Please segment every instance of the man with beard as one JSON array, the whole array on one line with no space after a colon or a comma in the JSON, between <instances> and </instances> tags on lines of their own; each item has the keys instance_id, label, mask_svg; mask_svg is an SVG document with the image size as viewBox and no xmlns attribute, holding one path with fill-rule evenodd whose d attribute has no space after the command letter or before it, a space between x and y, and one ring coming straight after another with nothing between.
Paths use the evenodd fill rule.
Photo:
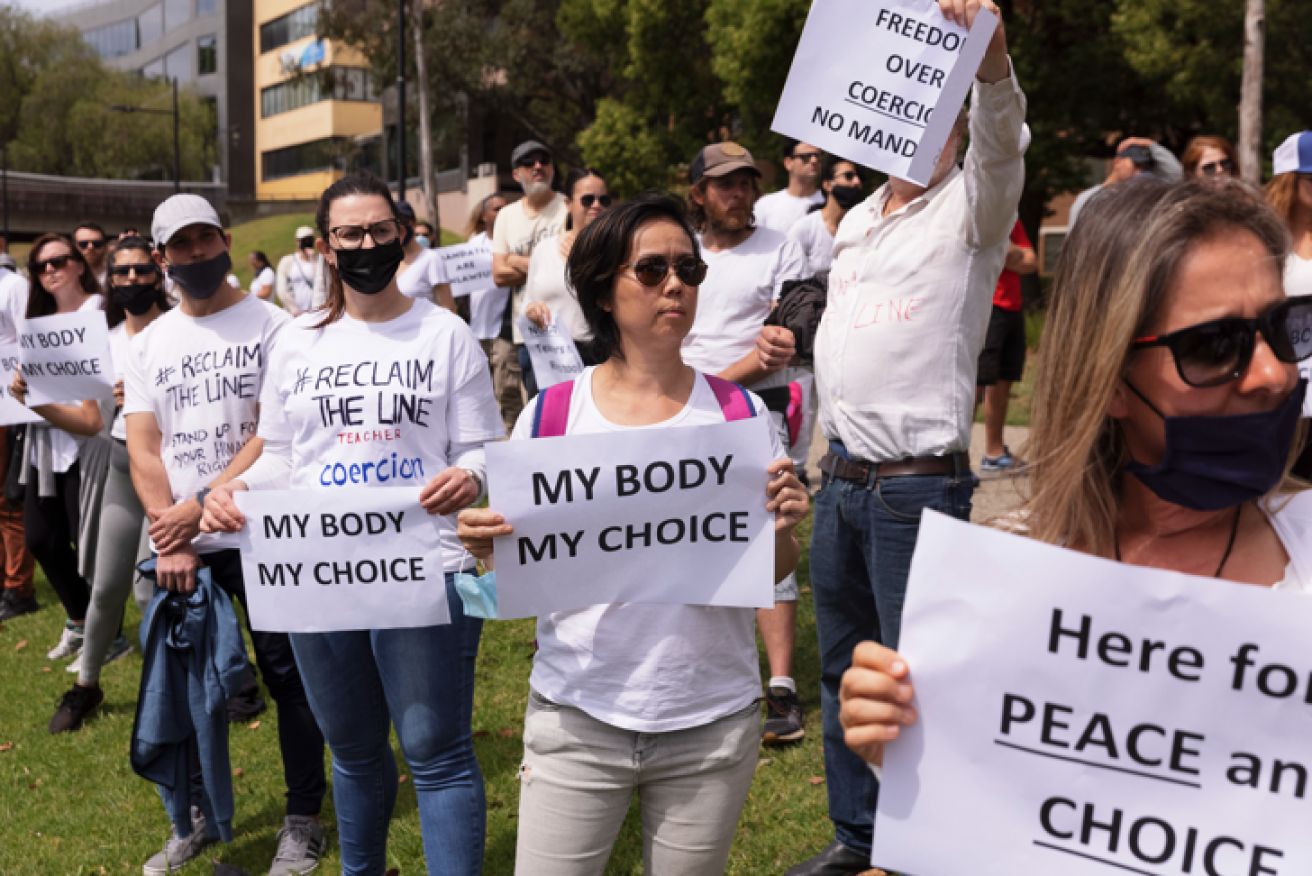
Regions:
<instances>
[{"instance_id":1,"label":"man with beard","mask_svg":"<svg viewBox=\"0 0 1312 876\"><path fill-rule=\"evenodd\" d=\"M530 369L526 369L527 351L523 349L523 339L514 321L522 315L524 286L532 253L538 241L562 232L567 216L564 195L551 189L554 167L551 151L539 141L529 140L516 147L512 154L513 175L523 188L524 198L502 209L493 229L493 281L497 287L510 287L511 294L503 315L500 336L493 341L491 360L494 390L506 422L513 422L523 408L522 387L532 396L537 393Z\"/></svg>"},{"instance_id":2,"label":"man with beard","mask_svg":"<svg viewBox=\"0 0 1312 876\"><path fill-rule=\"evenodd\" d=\"M785 281L804 277L807 259L799 246L779 231L752 226L753 208L759 195L759 172L749 152L738 143L726 142L705 147L690 166L689 216L698 232L702 258L710 268L700 288L694 325L683 343L683 361L697 369L740 384L762 396L787 448L790 444L784 417L791 395L789 386L799 369L786 368L794 356L794 338L786 328L762 325L773 309ZM775 608L758 610L757 617L772 672L766 698L767 717L763 732L765 744L793 743L805 737L803 715L791 669L796 636L797 582L791 574L775 588ZM757 347L772 352L767 364Z\"/></svg>"}]
</instances>

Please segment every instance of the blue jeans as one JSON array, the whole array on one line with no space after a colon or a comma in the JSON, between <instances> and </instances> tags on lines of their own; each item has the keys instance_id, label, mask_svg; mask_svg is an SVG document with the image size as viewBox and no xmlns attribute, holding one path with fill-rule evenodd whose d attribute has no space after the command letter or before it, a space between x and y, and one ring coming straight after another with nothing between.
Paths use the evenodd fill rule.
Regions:
<instances>
[{"instance_id":1,"label":"blue jeans","mask_svg":"<svg viewBox=\"0 0 1312 876\"><path fill-rule=\"evenodd\" d=\"M821 689L824 749L829 809L836 839L855 852L869 855L879 785L865 763L846 746L839 718L841 680L858 642L873 640L895 649L898 642L909 568L919 529L921 512L927 508L969 520L973 486L967 471L959 476L911 476L859 483L822 476L821 489L815 499L810 564L821 660Z\"/></svg>"},{"instance_id":2,"label":"blue jeans","mask_svg":"<svg viewBox=\"0 0 1312 876\"><path fill-rule=\"evenodd\" d=\"M394 725L416 789L428 873L459 876L480 873L485 841L486 807L483 779L473 749L471 726L476 659L483 622L465 616L451 573L445 577L451 624L408 629L292 634L292 642L312 709L333 754L333 788L344 876L382 876L386 870L386 837L398 790L398 771L389 741L389 728Z\"/></svg>"}]
</instances>

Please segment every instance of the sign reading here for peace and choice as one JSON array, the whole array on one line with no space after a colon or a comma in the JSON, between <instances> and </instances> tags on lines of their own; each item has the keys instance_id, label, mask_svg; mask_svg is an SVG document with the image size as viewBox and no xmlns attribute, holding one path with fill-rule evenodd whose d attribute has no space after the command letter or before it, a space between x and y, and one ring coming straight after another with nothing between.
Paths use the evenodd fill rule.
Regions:
<instances>
[{"instance_id":1,"label":"sign reading here for peace and choice","mask_svg":"<svg viewBox=\"0 0 1312 876\"><path fill-rule=\"evenodd\" d=\"M490 243L475 244L470 243L439 247L437 251L447 275L453 297L469 296L473 293L493 288L495 284L492 279L492 255Z\"/></svg>"},{"instance_id":2,"label":"sign reading here for peace and choice","mask_svg":"<svg viewBox=\"0 0 1312 876\"><path fill-rule=\"evenodd\" d=\"M27 405L33 407L53 403L68 403L112 397L114 376L109 346L107 322L103 311L95 310L32 318L18 323L21 370L28 386Z\"/></svg>"},{"instance_id":3,"label":"sign reading here for peace and choice","mask_svg":"<svg viewBox=\"0 0 1312 876\"><path fill-rule=\"evenodd\" d=\"M760 417L717 425L655 429L487 444L490 505L514 527L514 534L494 540L500 618L530 617L599 604L628 602L747 607L773 606L774 518L765 508L771 450L768 417Z\"/></svg>"},{"instance_id":4,"label":"sign reading here for peace and choice","mask_svg":"<svg viewBox=\"0 0 1312 876\"><path fill-rule=\"evenodd\" d=\"M1312 872L1312 637L1312 599L1308 595L1125 565L926 512L912 563L899 648L910 669L919 720L886 747L872 861L881 868L925 876L1113 876L1130 873L1152 876L1306 876Z\"/></svg>"},{"instance_id":5,"label":"sign reading here for peace and choice","mask_svg":"<svg viewBox=\"0 0 1312 876\"><path fill-rule=\"evenodd\" d=\"M21 360L20 347L16 344L0 344L0 426L12 425L44 421L42 417L32 411L14 397L10 391L13 373L18 367Z\"/></svg>"},{"instance_id":6,"label":"sign reading here for peace and choice","mask_svg":"<svg viewBox=\"0 0 1312 876\"><path fill-rule=\"evenodd\" d=\"M529 353L535 379L539 388L544 389L566 380L572 380L583 372L584 366L575 342L553 314L552 321L544 328L539 327L526 317L517 317L517 324Z\"/></svg>"},{"instance_id":7,"label":"sign reading here for peace and choice","mask_svg":"<svg viewBox=\"0 0 1312 876\"><path fill-rule=\"evenodd\" d=\"M450 623L438 518L427 513L418 503L419 487L357 489L343 492L271 490L237 492L233 495L246 520L239 539L252 629L282 632L317 632L422 627Z\"/></svg>"},{"instance_id":8,"label":"sign reading here for peace and choice","mask_svg":"<svg viewBox=\"0 0 1312 876\"><path fill-rule=\"evenodd\" d=\"M771 129L854 162L921 185L928 184L996 26L998 17L981 9L970 31L945 19L934 0L814 0Z\"/></svg>"}]
</instances>

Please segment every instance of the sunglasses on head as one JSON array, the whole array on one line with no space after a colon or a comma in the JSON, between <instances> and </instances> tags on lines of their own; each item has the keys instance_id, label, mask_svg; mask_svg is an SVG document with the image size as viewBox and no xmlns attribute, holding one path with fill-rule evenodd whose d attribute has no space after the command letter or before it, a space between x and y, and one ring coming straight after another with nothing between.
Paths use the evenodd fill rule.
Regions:
<instances>
[{"instance_id":1,"label":"sunglasses on head","mask_svg":"<svg viewBox=\"0 0 1312 876\"><path fill-rule=\"evenodd\" d=\"M99 239L97 240L87 240L77 241L77 245L79 249L85 250L89 248L94 249L101 249L105 244L105 239Z\"/></svg>"},{"instance_id":2,"label":"sunglasses on head","mask_svg":"<svg viewBox=\"0 0 1312 876\"><path fill-rule=\"evenodd\" d=\"M48 269L63 270L69 263L72 257L71 255L59 255L47 259L35 262L33 267L38 275L46 273Z\"/></svg>"},{"instance_id":3,"label":"sunglasses on head","mask_svg":"<svg viewBox=\"0 0 1312 876\"><path fill-rule=\"evenodd\" d=\"M706 277L708 266L694 256L686 256L676 259L673 264L664 256L654 256L640 259L633 263L621 265L621 268L633 267L636 278L645 286L654 287L663 284L671 269L684 285L695 287L700 285Z\"/></svg>"},{"instance_id":4,"label":"sunglasses on head","mask_svg":"<svg viewBox=\"0 0 1312 876\"><path fill-rule=\"evenodd\" d=\"M129 277L135 271L138 276L159 274L159 269L157 265L153 263L121 265L116 265L109 268L110 275L116 277Z\"/></svg>"},{"instance_id":5,"label":"sunglasses on head","mask_svg":"<svg viewBox=\"0 0 1312 876\"><path fill-rule=\"evenodd\" d=\"M1235 170L1235 164L1231 159L1227 158L1222 160L1200 165L1199 170L1202 174L1207 176L1216 175L1222 173L1232 175Z\"/></svg>"},{"instance_id":6,"label":"sunglasses on head","mask_svg":"<svg viewBox=\"0 0 1312 876\"><path fill-rule=\"evenodd\" d=\"M579 197L580 203L584 209L588 209L592 207L594 203L599 202L602 208L609 208L612 203L612 197L608 195L597 196L592 194L586 194Z\"/></svg>"},{"instance_id":7,"label":"sunglasses on head","mask_svg":"<svg viewBox=\"0 0 1312 876\"><path fill-rule=\"evenodd\" d=\"M518 167L527 169L538 166L548 167L551 163L551 159L540 155L530 155L522 158L516 163Z\"/></svg>"},{"instance_id":8,"label":"sunglasses on head","mask_svg":"<svg viewBox=\"0 0 1312 876\"><path fill-rule=\"evenodd\" d=\"M1297 363L1312 355L1312 300L1289 299L1256 318L1227 318L1206 322L1164 335L1134 339L1131 350L1165 346L1170 350L1180 377L1187 385L1197 388L1215 387L1237 379L1249 365L1256 345L1256 337L1259 331L1278 360L1287 364Z\"/></svg>"}]
</instances>

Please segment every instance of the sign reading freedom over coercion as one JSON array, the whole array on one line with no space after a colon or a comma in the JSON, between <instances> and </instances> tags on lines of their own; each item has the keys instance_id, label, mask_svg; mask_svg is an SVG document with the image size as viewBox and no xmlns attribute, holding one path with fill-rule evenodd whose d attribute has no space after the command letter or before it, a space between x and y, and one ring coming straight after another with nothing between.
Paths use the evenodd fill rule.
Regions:
<instances>
[{"instance_id":1,"label":"sign reading freedom over coercion","mask_svg":"<svg viewBox=\"0 0 1312 876\"><path fill-rule=\"evenodd\" d=\"M774 518L765 508L771 458L768 420L762 417L715 425L537 439L486 444L491 506L514 527L514 534L494 540L500 617L530 617L599 604L629 602L766 608L773 605Z\"/></svg>"},{"instance_id":2,"label":"sign reading freedom over coercion","mask_svg":"<svg viewBox=\"0 0 1312 876\"><path fill-rule=\"evenodd\" d=\"M20 366L28 387L27 405L31 407L53 403L68 403L112 397L114 379L110 356L107 322L103 311L95 310L33 318L18 322Z\"/></svg>"},{"instance_id":3,"label":"sign reading freedom over coercion","mask_svg":"<svg viewBox=\"0 0 1312 876\"><path fill-rule=\"evenodd\" d=\"M492 255L490 243L477 244L466 243L438 248L438 253L448 277L453 297L469 296L474 292L482 291L495 285L492 279Z\"/></svg>"},{"instance_id":4,"label":"sign reading freedom over coercion","mask_svg":"<svg viewBox=\"0 0 1312 876\"><path fill-rule=\"evenodd\" d=\"M239 536L252 629L281 632L319 632L420 627L450 623L438 518L420 507L417 487L355 489L347 492L270 490L237 492L233 495L247 522Z\"/></svg>"},{"instance_id":5,"label":"sign reading freedom over coercion","mask_svg":"<svg viewBox=\"0 0 1312 876\"><path fill-rule=\"evenodd\" d=\"M947 20L933 0L814 0L771 129L854 162L921 185L928 184L996 26L998 17L981 8L970 31Z\"/></svg>"},{"instance_id":6,"label":"sign reading freedom over coercion","mask_svg":"<svg viewBox=\"0 0 1312 876\"><path fill-rule=\"evenodd\" d=\"M1131 873L1147 876L1304 876L1312 872L1312 776L1312 599L1309 595L1120 564L926 512L909 577L899 651L910 669L918 720L886 748L872 859L876 867L924 876L1108 876ZM1295 578L1309 574L1294 561L1288 568Z\"/></svg>"},{"instance_id":7,"label":"sign reading freedom over coercion","mask_svg":"<svg viewBox=\"0 0 1312 876\"><path fill-rule=\"evenodd\" d=\"M567 380L572 380L584 371L584 366L575 342L553 313L552 320L544 329L539 327L526 317L517 317L517 323L529 352L535 380L541 390Z\"/></svg>"}]
</instances>

